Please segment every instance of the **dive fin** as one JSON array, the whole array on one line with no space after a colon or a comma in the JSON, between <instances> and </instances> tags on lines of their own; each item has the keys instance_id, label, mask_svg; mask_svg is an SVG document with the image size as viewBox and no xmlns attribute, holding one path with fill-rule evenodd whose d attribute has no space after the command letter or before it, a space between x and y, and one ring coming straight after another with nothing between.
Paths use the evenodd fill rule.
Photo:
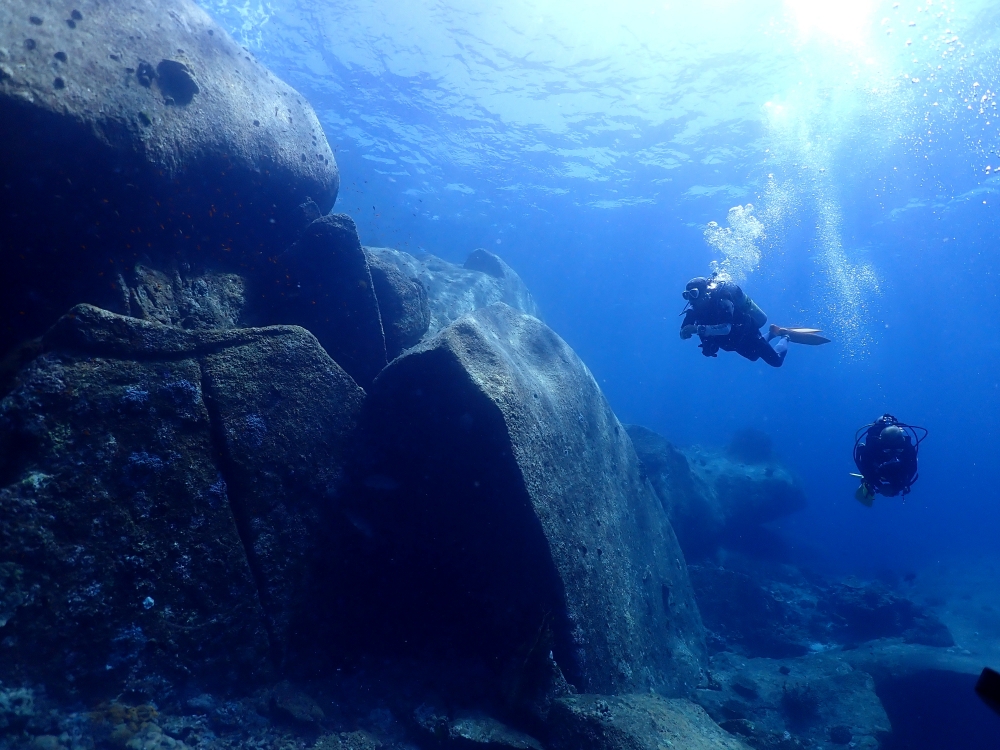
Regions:
<instances>
[{"instance_id":1,"label":"dive fin","mask_svg":"<svg viewBox=\"0 0 1000 750\"><path fill-rule=\"evenodd\" d=\"M775 336L786 336L790 342L799 344L812 345L819 345L831 342L831 340L820 335L821 330L812 328L785 328L774 325L771 326L771 334Z\"/></svg>"},{"instance_id":2,"label":"dive fin","mask_svg":"<svg viewBox=\"0 0 1000 750\"><path fill-rule=\"evenodd\" d=\"M873 507L874 499L874 495L870 494L867 488L864 484L861 484L855 492L855 497L860 503L869 508Z\"/></svg>"}]
</instances>

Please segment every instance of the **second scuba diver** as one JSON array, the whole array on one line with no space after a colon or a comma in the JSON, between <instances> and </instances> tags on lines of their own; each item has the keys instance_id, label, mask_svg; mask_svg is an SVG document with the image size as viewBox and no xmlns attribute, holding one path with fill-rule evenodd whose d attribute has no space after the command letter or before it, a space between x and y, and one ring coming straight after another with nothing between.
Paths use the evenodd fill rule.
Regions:
<instances>
[{"instance_id":1,"label":"second scuba diver","mask_svg":"<svg viewBox=\"0 0 1000 750\"><path fill-rule=\"evenodd\" d=\"M863 504L872 507L876 493L889 497L908 494L917 478L919 445L927 437L927 429L901 423L893 415L885 414L872 424L864 426L857 431L853 458L860 474L853 475L862 480L854 496Z\"/></svg>"},{"instance_id":2,"label":"second scuba diver","mask_svg":"<svg viewBox=\"0 0 1000 750\"><path fill-rule=\"evenodd\" d=\"M759 330L767 321L767 316L737 284L713 277L696 277L688 282L682 296L687 301L680 333L681 339L688 339L697 334L701 342L699 346L705 356L716 357L719 350L733 351L752 361L762 359L772 367L781 367L787 352L788 342L816 345L829 342L817 329L781 328L772 324L766 340Z\"/></svg>"}]
</instances>

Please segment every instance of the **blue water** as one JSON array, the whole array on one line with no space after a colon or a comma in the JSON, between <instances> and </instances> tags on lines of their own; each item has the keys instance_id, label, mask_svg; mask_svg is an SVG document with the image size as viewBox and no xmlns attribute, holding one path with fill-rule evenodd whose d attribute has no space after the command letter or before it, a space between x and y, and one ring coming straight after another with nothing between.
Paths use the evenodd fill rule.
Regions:
<instances>
[{"instance_id":1,"label":"blue water","mask_svg":"<svg viewBox=\"0 0 1000 750\"><path fill-rule=\"evenodd\" d=\"M311 101L335 150L343 181L336 209L355 218L364 244L426 251L460 263L475 246L496 251L526 279L548 322L586 361L623 422L643 423L678 443L724 444L741 427L764 429L807 490L809 509L781 523L781 531L802 555L833 570L868 573L915 570L996 552L1000 339L996 241L1000 200L1000 121L994 92L1000 85L1000 7L988 0L817 3L813 0L658 2L427 0L201 0L238 40ZM823 348L794 347L780 371L725 353L711 360L677 336L684 281L709 271L713 261L729 272L778 324L821 327L834 341ZM931 431L920 455L920 477L907 501L880 498L871 510L853 500L853 431L886 411Z\"/></svg>"}]
</instances>

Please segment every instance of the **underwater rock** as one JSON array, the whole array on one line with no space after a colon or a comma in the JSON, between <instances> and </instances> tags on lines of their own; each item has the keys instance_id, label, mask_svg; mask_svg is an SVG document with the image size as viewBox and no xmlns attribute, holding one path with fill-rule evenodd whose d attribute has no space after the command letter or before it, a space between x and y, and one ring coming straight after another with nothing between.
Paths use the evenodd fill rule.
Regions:
<instances>
[{"instance_id":1,"label":"underwater rock","mask_svg":"<svg viewBox=\"0 0 1000 750\"><path fill-rule=\"evenodd\" d=\"M31 689L21 688L0 688L0 735L21 732L35 715L35 697Z\"/></svg>"},{"instance_id":2,"label":"underwater rock","mask_svg":"<svg viewBox=\"0 0 1000 750\"><path fill-rule=\"evenodd\" d=\"M439 746L453 750L543 750L542 744L531 736L510 727L492 717L481 713L460 715L452 719L442 712L424 704L418 707L414 713L414 719L418 727L427 734L427 738Z\"/></svg>"},{"instance_id":3,"label":"underwater rock","mask_svg":"<svg viewBox=\"0 0 1000 750\"><path fill-rule=\"evenodd\" d=\"M749 659L728 653L712 656L712 688L695 690L694 697L722 727L741 735L754 747L826 747L825 743L843 735L843 728L848 727L855 747L865 750L877 750L891 729L890 722L875 690L875 681L868 673L855 669L838 654L816 654L793 659L776 660L763 658Z\"/></svg>"},{"instance_id":4,"label":"underwater rock","mask_svg":"<svg viewBox=\"0 0 1000 750\"><path fill-rule=\"evenodd\" d=\"M949 647L954 645L954 641L947 627L934 614L911 601L893 592L885 585L879 582L863 582L848 578L829 587L823 594L820 605L831 624L831 633L845 643L858 643L887 637L900 636L905 642L930 646Z\"/></svg>"},{"instance_id":5,"label":"underwater rock","mask_svg":"<svg viewBox=\"0 0 1000 750\"><path fill-rule=\"evenodd\" d=\"M715 452L699 447L680 449L655 432L637 425L630 425L626 428L653 486L666 510L686 556L691 560L703 559L724 546L767 555L774 553L775 536L760 526L805 508L805 496L797 481L775 458L757 451L754 462L734 460L732 452Z\"/></svg>"},{"instance_id":6,"label":"underwater rock","mask_svg":"<svg viewBox=\"0 0 1000 750\"><path fill-rule=\"evenodd\" d=\"M702 563L689 566L690 578L708 636L710 651L731 651L751 657L783 658L830 650L848 649L880 638L897 637L905 642L947 647L955 645L950 632L933 612L893 592L880 582L862 582L852 577L839 581L828 581L815 574L806 576L793 565L782 565L729 553L724 566Z\"/></svg>"},{"instance_id":7,"label":"underwater rock","mask_svg":"<svg viewBox=\"0 0 1000 750\"><path fill-rule=\"evenodd\" d=\"M541 317L537 306L523 281L501 258L480 248L472 252L464 267L453 264L429 254L423 254L417 257L401 251L385 248L367 248L368 254L377 256L384 264L396 266L404 275L422 284L429 298L430 319L425 338L432 336L464 315L498 302L535 317Z\"/></svg>"},{"instance_id":8,"label":"underwater rock","mask_svg":"<svg viewBox=\"0 0 1000 750\"><path fill-rule=\"evenodd\" d=\"M406 349L418 343L427 331L430 324L430 308L426 291L420 281L407 275L395 264L385 259L386 255L395 251L376 248L365 248L380 312L384 332L387 357L390 361Z\"/></svg>"},{"instance_id":9,"label":"underwater rock","mask_svg":"<svg viewBox=\"0 0 1000 750\"><path fill-rule=\"evenodd\" d=\"M549 746L554 750L660 750L671 747L686 750L749 750L748 746L715 724L701 707L685 699L669 699L653 694L637 694L614 696L588 695L565 696L555 703L551 716L551 736Z\"/></svg>"},{"instance_id":10,"label":"underwater rock","mask_svg":"<svg viewBox=\"0 0 1000 750\"><path fill-rule=\"evenodd\" d=\"M208 272L194 277L182 274L175 269L168 273L137 264L129 276L128 288L129 302L126 312L134 317L191 330L202 329L226 329L239 327L246 305L246 283L241 275Z\"/></svg>"},{"instance_id":11,"label":"underwater rock","mask_svg":"<svg viewBox=\"0 0 1000 750\"><path fill-rule=\"evenodd\" d=\"M293 240L304 225L299 207L310 196L324 213L333 206L340 182L335 159L312 108L292 89L277 79L190 0L135 0L129 4L85 2L80 19L66 18L67 10L29 0L5 0L0 18L0 74L0 261L4 269L0 291L0 356L20 340L39 335L73 304L88 302L127 313L128 294L119 281L138 261L162 269L175 260L251 276Z\"/></svg>"},{"instance_id":12,"label":"underwater rock","mask_svg":"<svg viewBox=\"0 0 1000 750\"><path fill-rule=\"evenodd\" d=\"M643 477L631 443L590 373L572 350L539 320L499 303L464 317L395 360L376 379L366 403L357 464L350 470L355 496L345 511L350 536L337 546L354 589L335 593L341 632L334 638L352 650L356 646L401 652L439 649L458 658L480 658L492 669L505 672L511 692L527 694L535 677L556 663L570 683L582 690L653 690L678 694L696 684L704 657L703 633L683 558L663 509Z\"/></svg>"},{"instance_id":13,"label":"underwater rock","mask_svg":"<svg viewBox=\"0 0 1000 750\"><path fill-rule=\"evenodd\" d=\"M461 716L450 722L448 729L449 747L453 747L457 750L474 750L478 748L484 750L543 750L542 745L532 737L505 725L492 717L481 715Z\"/></svg>"},{"instance_id":14,"label":"underwater rock","mask_svg":"<svg viewBox=\"0 0 1000 750\"><path fill-rule=\"evenodd\" d=\"M354 221L347 215L337 214L322 217L312 222L303 232L299 240L277 259L275 279L265 290L268 322L301 325L315 335L329 355L363 387L367 387L387 363L385 338L377 299L366 253L362 249Z\"/></svg>"},{"instance_id":15,"label":"underwater rock","mask_svg":"<svg viewBox=\"0 0 1000 750\"><path fill-rule=\"evenodd\" d=\"M313 549L319 512L335 491L347 435L364 394L306 331L290 327L192 333L79 305L46 335L44 352L20 373L15 387L0 404L0 566L17 591L0 643L0 680L47 682L51 689L87 694L88 700L125 689L164 700L174 685L240 691L265 680L282 666L290 619L308 582L307 561Z\"/></svg>"},{"instance_id":16,"label":"underwater rock","mask_svg":"<svg viewBox=\"0 0 1000 750\"><path fill-rule=\"evenodd\" d=\"M267 707L271 714L278 720L305 727L315 726L325 718L324 713L317 703L307 694L294 688L286 679L269 691L267 702Z\"/></svg>"},{"instance_id":17,"label":"underwater rock","mask_svg":"<svg viewBox=\"0 0 1000 750\"><path fill-rule=\"evenodd\" d=\"M689 574L703 622L710 635L708 642L711 651L730 650L753 656L780 658L805 655L809 650L810 637L808 615L773 593L764 585L745 573L724 568L706 565L689 565Z\"/></svg>"},{"instance_id":18,"label":"underwater rock","mask_svg":"<svg viewBox=\"0 0 1000 750\"><path fill-rule=\"evenodd\" d=\"M320 737L313 746L314 750L378 750L386 745L369 732L361 730L350 732L344 732L337 734L327 734Z\"/></svg>"}]
</instances>

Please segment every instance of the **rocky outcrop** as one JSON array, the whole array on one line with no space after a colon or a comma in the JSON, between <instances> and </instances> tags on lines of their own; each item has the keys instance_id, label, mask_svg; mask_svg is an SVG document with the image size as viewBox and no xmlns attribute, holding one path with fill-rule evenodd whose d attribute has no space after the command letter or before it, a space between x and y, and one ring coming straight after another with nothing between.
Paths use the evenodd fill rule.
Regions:
<instances>
[{"instance_id":1,"label":"rocky outcrop","mask_svg":"<svg viewBox=\"0 0 1000 750\"><path fill-rule=\"evenodd\" d=\"M742 738L755 749L852 746L866 750L877 750L891 730L890 722L875 690L875 682L869 674L855 669L846 661L833 654L817 655L785 660L747 659L730 654L720 654L712 658L712 684L710 688L696 690L695 698L724 729Z\"/></svg>"},{"instance_id":2,"label":"rocky outcrop","mask_svg":"<svg viewBox=\"0 0 1000 750\"><path fill-rule=\"evenodd\" d=\"M645 469L671 520L685 554L693 560L709 556L722 546L761 551L758 540L772 541L773 537L762 525L805 508L805 496L795 477L770 454L744 445L745 440L735 441L740 450L712 451L698 446L680 450L654 431L631 424L627 429Z\"/></svg>"},{"instance_id":3,"label":"rocky outcrop","mask_svg":"<svg viewBox=\"0 0 1000 750\"><path fill-rule=\"evenodd\" d=\"M512 308L536 317L540 317L539 309L523 281L501 258L480 248L472 252L463 267L453 264L429 254L424 254L417 257L401 251L385 248L365 248L370 256L377 258L380 264L395 267L409 279L419 282L426 291L429 302L429 323L426 329L426 337L432 336L464 315L492 304L501 302Z\"/></svg>"},{"instance_id":4,"label":"rocky outcrop","mask_svg":"<svg viewBox=\"0 0 1000 750\"><path fill-rule=\"evenodd\" d=\"M708 643L711 651L731 651L752 656L779 658L799 656L808 653L812 644L829 637L822 622L818 633L811 626L815 617L816 593L808 584L800 587L805 596L787 596L790 586L771 580L763 582L742 571L710 565L690 565L689 571L699 608L708 633Z\"/></svg>"},{"instance_id":5,"label":"rocky outcrop","mask_svg":"<svg viewBox=\"0 0 1000 750\"><path fill-rule=\"evenodd\" d=\"M753 657L783 658L803 655L810 652L856 648L859 644L884 638L898 638L907 643L944 647L954 646L954 641L948 629L933 612L894 592L879 581L860 581L852 577L837 581L828 581L816 575L806 577L792 565L761 565L732 555L725 566L702 564L690 565L690 577L709 638L711 651L730 651Z\"/></svg>"},{"instance_id":6,"label":"rocky outcrop","mask_svg":"<svg viewBox=\"0 0 1000 750\"><path fill-rule=\"evenodd\" d=\"M386 346L379 305L366 253L362 249L355 224L349 216L337 213L316 219L305 229L298 241L275 260L274 281L261 290L260 314L266 322L298 325L306 328L315 335L328 353L363 387L367 387L387 363Z\"/></svg>"},{"instance_id":7,"label":"rocky outcrop","mask_svg":"<svg viewBox=\"0 0 1000 750\"><path fill-rule=\"evenodd\" d=\"M238 327L243 319L247 302L246 281L240 274L208 272L194 276L183 274L175 267L169 273L137 264L128 276L129 312L131 316L189 330L206 329L226 329Z\"/></svg>"},{"instance_id":8,"label":"rocky outcrop","mask_svg":"<svg viewBox=\"0 0 1000 750\"><path fill-rule=\"evenodd\" d=\"M995 719L973 701L972 687L986 657L954 644L953 636L934 610L907 597L880 581L863 581L850 577L835 582L803 573L791 565L778 565L729 554L725 566L701 564L689 566L690 576L713 654L709 688L697 690L698 699L724 728L743 736L754 748L849 745L853 741L856 747L929 747L954 740L960 746L971 746L995 730ZM947 721L937 714L941 705L949 705ZM909 584L909 594L916 597L919 589ZM989 643L990 630L981 641ZM941 614L952 611L950 603Z\"/></svg>"},{"instance_id":9,"label":"rocky outcrop","mask_svg":"<svg viewBox=\"0 0 1000 750\"><path fill-rule=\"evenodd\" d=\"M550 744L553 750L659 750L672 747L687 750L750 750L738 738L724 731L714 723L702 708L684 699L668 699L651 694L617 696L583 695L566 696L555 703L552 713L552 736Z\"/></svg>"},{"instance_id":10,"label":"rocky outcrop","mask_svg":"<svg viewBox=\"0 0 1000 750\"><path fill-rule=\"evenodd\" d=\"M366 249L373 284L379 307L385 339L387 358L391 361L404 350L418 343L427 332L431 318L430 308L426 290L420 281L405 274L399 266L387 260L387 255L397 251Z\"/></svg>"},{"instance_id":11,"label":"rocky outcrop","mask_svg":"<svg viewBox=\"0 0 1000 750\"><path fill-rule=\"evenodd\" d=\"M274 77L190 0L132 0L126 3L6 0L0 12L0 258L4 271L0 285L0 355L21 339L39 335L75 303L88 302L129 313L131 270L138 261L167 272L175 264L251 276L268 257L284 249L307 222L298 206L311 197L322 213L332 208L340 183L335 160L312 109L297 93Z\"/></svg>"},{"instance_id":12,"label":"rocky outcrop","mask_svg":"<svg viewBox=\"0 0 1000 750\"><path fill-rule=\"evenodd\" d=\"M886 637L901 637L905 642L932 646L949 647L954 645L954 641L946 625L932 613L894 592L881 582L863 582L851 577L827 587L820 597L820 606L829 621L828 629L832 636L847 644L854 644Z\"/></svg>"},{"instance_id":13,"label":"rocky outcrop","mask_svg":"<svg viewBox=\"0 0 1000 750\"><path fill-rule=\"evenodd\" d=\"M632 446L588 370L564 342L538 320L499 303L470 314L397 359L375 380L365 412L363 438L352 480L358 498L347 511L355 539L344 543L344 564L353 564L354 596L339 607L352 615L339 639L366 638L380 648L437 648L485 660L494 669L512 668L511 684L528 680L531 669L547 670L554 660L571 683L584 690L656 689L665 693L684 692L697 682L704 652L701 624L688 582L685 562L662 508L642 474Z\"/></svg>"},{"instance_id":14,"label":"rocky outcrop","mask_svg":"<svg viewBox=\"0 0 1000 750\"><path fill-rule=\"evenodd\" d=\"M533 737L510 727L485 714L466 714L451 718L423 704L414 713L414 720L418 727L425 732L426 739L435 745L450 750L543 750L542 745Z\"/></svg>"},{"instance_id":15,"label":"rocky outcrop","mask_svg":"<svg viewBox=\"0 0 1000 750\"><path fill-rule=\"evenodd\" d=\"M193 333L80 305L45 336L45 352L23 370L10 394L0 404L0 572L3 595L2 680L44 681L53 689L84 690L89 698L125 689L163 699L178 685L229 690L258 683L283 665L292 621L302 602L321 512L336 492L347 439L364 394L304 329L285 327Z\"/></svg>"}]
</instances>

